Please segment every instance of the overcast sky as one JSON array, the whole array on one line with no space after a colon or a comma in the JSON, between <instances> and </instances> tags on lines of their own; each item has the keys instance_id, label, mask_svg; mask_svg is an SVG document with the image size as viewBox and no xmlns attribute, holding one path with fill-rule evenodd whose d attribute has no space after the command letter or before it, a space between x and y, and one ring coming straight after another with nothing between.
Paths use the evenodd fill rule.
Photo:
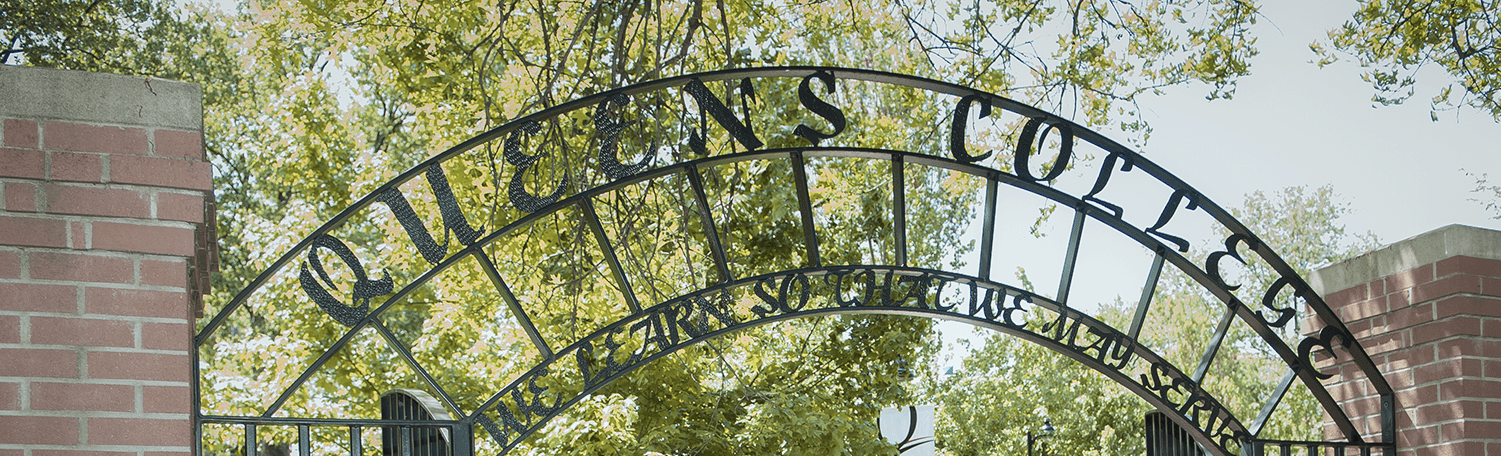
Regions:
<instances>
[{"instance_id":1,"label":"overcast sky","mask_svg":"<svg viewBox=\"0 0 1501 456\"><path fill-rule=\"evenodd\" d=\"M1148 120L1156 130L1144 150L1148 158L1168 169L1223 206L1239 206L1242 195L1257 190L1270 191L1294 185L1332 186L1354 210L1345 221L1350 231L1375 233L1385 245L1453 223L1501 229L1501 220L1494 220L1474 198L1475 180L1460 170L1491 174L1493 186L1501 179L1501 125L1476 109L1440 112L1438 122L1431 121L1428 100L1449 76L1437 71L1424 74L1431 79L1406 106L1373 106L1371 86L1359 79L1359 65L1345 61L1322 69L1308 62L1316 59L1308 45L1351 16L1357 5L1352 1L1264 2L1264 18L1257 24L1259 55L1252 62L1252 75L1242 79L1234 100L1205 101L1202 90L1176 89L1164 96L1142 102Z\"/></svg>"}]
</instances>

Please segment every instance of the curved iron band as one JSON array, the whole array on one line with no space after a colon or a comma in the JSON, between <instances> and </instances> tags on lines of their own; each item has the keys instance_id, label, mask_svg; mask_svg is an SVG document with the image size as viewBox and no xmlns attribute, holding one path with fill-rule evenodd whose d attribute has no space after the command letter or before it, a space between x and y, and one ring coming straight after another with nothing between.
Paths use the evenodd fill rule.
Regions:
<instances>
[{"instance_id":1,"label":"curved iron band","mask_svg":"<svg viewBox=\"0 0 1501 456\"><path fill-rule=\"evenodd\" d=\"M700 168L746 160L789 157L794 151L805 151L808 156L857 156L875 159L891 159L895 155L900 155L909 162L955 170L997 181L1044 197L1066 206L1076 208L1159 254L1226 302L1238 302L1232 293L1211 279L1206 272L1158 239L1112 214L1056 189L989 168L963 163L946 158L908 152L876 149L825 149L800 148L746 152L712 157L644 171L636 175L578 193L490 233L425 273L387 299L384 304L372 310L367 317L333 345L294 382L263 415L269 417L325 362L367 324L375 322L377 316L443 270L470 255L485 255L480 249L537 220L559 210L581 204L584 200L640 182L684 171L690 167ZM1296 352L1260 321L1248 306L1238 305L1236 311L1240 318L1258 332L1289 366L1294 369L1336 424L1350 427L1351 441L1360 441L1347 416L1313 373L1301 368L1301 363ZM435 388L442 389L426 375L422 375ZM420 366L414 366L420 375L426 372Z\"/></svg>"},{"instance_id":2,"label":"curved iron band","mask_svg":"<svg viewBox=\"0 0 1501 456\"><path fill-rule=\"evenodd\" d=\"M619 368L605 373L571 397L561 397L546 415L528 416L524 431L512 435L504 423L497 424L487 417L483 423L506 430L507 439L500 442L503 455L579 400L642 366L679 350L731 332L785 320L832 314L871 314L904 315L955 320L1006 333L1038 344L1074 359L1105 375L1163 411L1205 447L1217 449L1216 454L1227 456L1231 453L1223 444L1228 441L1236 448L1251 437L1243 424L1215 398L1168 361L1109 325L1058 303L1020 288L971 276L931 269L890 266L849 265L807 268L763 274L709 287L663 302L622 318L557 351L559 355L544 361L495 394L463 421L473 423L487 412L506 405L499 402L508 396L541 395L546 392L535 389L536 379L549 375L549 368L571 361L579 350L592 349L608 336L630 331L632 325L650 318L658 318L668 309L699 299L713 299L732 289L750 286L769 280L865 271L888 273L911 277L926 276L999 292L1002 308L1007 298L1020 295L1037 305L1078 323L1092 333L1116 342L1101 351L1130 350L1122 365L1128 365L1133 355L1150 365L1150 373L1172 381L1172 388L1183 395L1183 403L1170 403L1166 393L1154 393L1141 383L1148 380L1143 373L1140 383L1124 371L1084 352L1082 348L1047 336L1048 328L1038 332L1027 329L1027 322L1014 327L998 315L993 318L964 313L961 303L944 310L938 306L916 307L884 305L854 305L847 307L821 307L783 311L703 332L696 336L685 335L679 342L645 356L633 357ZM1218 423L1217 429L1208 429L1184 412L1198 403L1213 411L1203 415L1207 423ZM615 357L614 350L605 356ZM476 426L476 435L483 428Z\"/></svg>"},{"instance_id":3,"label":"curved iron band","mask_svg":"<svg viewBox=\"0 0 1501 456\"><path fill-rule=\"evenodd\" d=\"M785 66L713 71L655 80L598 93L550 107L518 118L480 134L428 159L397 176L360 199L315 230L253 280L195 336L195 345L213 333L222 322L223 317L237 308L275 272L279 270L310 245L315 237L327 233L361 210L376 202L379 195L389 189L398 187L453 156L466 152L488 142L499 139L526 124L543 120L596 105L618 95L632 95L682 86L695 79L702 81L719 81L751 77L804 77L822 71L843 78L896 85L956 96L977 95L988 98L994 106L1029 117L1048 119L1051 123L1065 125L1074 130L1077 138L1085 140L1109 152L1124 153L1140 162L1138 166L1156 176L1166 176L1164 183L1175 188L1189 188L1185 184L1124 146L1097 133L1040 109L1002 97L955 84L919 77L878 71L835 67L799 66ZM1227 218L1229 213L1220 210Z\"/></svg>"},{"instance_id":4,"label":"curved iron band","mask_svg":"<svg viewBox=\"0 0 1501 456\"><path fill-rule=\"evenodd\" d=\"M1201 195L1175 176L1124 146L1084 127L1036 108L995 95L958 85L924 78L869 70L803 66L728 70L667 78L603 92L539 111L483 133L425 161L386 183L331 219L286 253L255 279L215 316L195 338L195 347L206 340L226 318L275 273L308 247L316 236L326 233L375 201L376 195L402 184L449 158L507 134L523 124L595 105L614 95L630 95L684 85L691 80L716 81L748 77L803 77L821 71L832 73L842 78L892 84L956 96L975 95L987 98L994 106L1029 117L1046 119L1050 123L1069 126L1076 136L1110 153L1118 153L1133 160L1133 164L1171 188ZM1104 216L1077 198L994 169L962 164L943 158L897 151L882 151L883 154L901 153L915 158L914 162L928 162L997 180L1081 210L1161 254L1178 266L1224 302L1236 307L1236 313L1275 349L1311 390L1347 437L1354 441L1361 440L1358 432L1311 372L1300 368L1296 354L1268 327L1257 319L1253 310L1242 304L1227 290L1216 284L1204 272L1164 246L1161 242L1119 219ZM1255 241L1251 248L1297 289L1310 290L1305 280L1253 233L1221 207L1206 198L1199 198L1198 206L1233 233ZM1392 398L1392 389L1359 344L1349 344L1348 351L1385 402ZM1342 334L1349 335L1350 331L1316 293L1308 293L1305 299L1322 321ZM578 198L594 193L592 188L514 222L512 226L527 224L534 216L573 204ZM636 182L686 163L647 171L595 189L615 188L620 182ZM729 157L777 151L762 151L713 157L699 161L711 163ZM1383 440L1392 440L1395 434L1388 428L1383 430ZM482 245L495 238L493 234L476 245Z\"/></svg>"},{"instance_id":5,"label":"curved iron band","mask_svg":"<svg viewBox=\"0 0 1501 456\"><path fill-rule=\"evenodd\" d=\"M650 170L569 197L543 210L526 216L501 229L488 234L473 245L455 254L398 291L331 347L304 372L303 376L287 388L263 416L270 416L325 362L367 324L379 325L379 315L442 271L470 255L484 255L482 248L537 220L561 209L578 205L599 195L641 182L693 169L746 160L788 158L794 152L802 151L811 156L854 156L875 159L891 159L898 155L911 162L964 172L1000 182L1025 190L1067 206L1076 208L1141 244L1155 251L1223 299L1234 299L1229 291L1212 281L1204 271L1161 241L1107 211L1101 210L1054 188L1022 179L1010 174L945 158L907 152L872 149L804 149L800 148L748 152L713 157ZM1314 374L1301 369L1297 353L1262 324L1267 333L1263 337L1301 378L1336 423L1349 423L1348 418ZM1247 306L1241 305L1236 309L1242 320L1254 326L1261 323ZM422 366L414 366L418 373L444 396L441 386L428 376Z\"/></svg>"}]
</instances>

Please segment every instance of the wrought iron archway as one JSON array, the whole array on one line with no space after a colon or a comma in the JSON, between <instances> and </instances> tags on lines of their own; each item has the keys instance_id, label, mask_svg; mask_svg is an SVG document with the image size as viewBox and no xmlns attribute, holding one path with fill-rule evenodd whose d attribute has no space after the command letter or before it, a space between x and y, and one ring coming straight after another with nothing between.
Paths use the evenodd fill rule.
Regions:
<instances>
[{"instance_id":1,"label":"wrought iron archway","mask_svg":"<svg viewBox=\"0 0 1501 456\"><path fill-rule=\"evenodd\" d=\"M828 313L890 313L962 320L1017 336L1065 354L1115 380L1166 414L1212 453L1224 455L1253 442L1295 379L1306 386L1347 439L1324 446L1391 450L1394 444L1392 390L1337 316L1269 246L1221 207L1143 156L1086 128L1033 107L966 87L911 76L845 68L777 67L703 73L653 81L592 95L516 119L424 161L364 197L297 244L203 325L195 340L195 426L201 450L206 426L243 427L245 447L254 449L258 428L295 427L303 454L309 452L314 427L345 427L356 440L362 428L383 425L448 428L457 455L471 454L476 439L489 438L506 452L580 398L644 363L720 334L768 322ZM488 280L472 293L503 303L504 321L530 341L532 352L516 374L475 404L462 404L434 371L413 355L416 344L390 327L413 296L446 293L429 286L464 269ZM347 352L363 336L385 341L457 418L443 421L390 421L285 415L289 400L322 400L309 381L331 362L355 362ZM819 253L832 228L809 193L819 182L819 160L858 160L889 173L890 264L828 261ZM908 199L910 176L941 173L975 181L984 205L979 261L971 271L946 271L910 265L910 249L923 241L907 222L908 213L925 203ZM1056 293L1003 283L993 278L998 205L1003 188L1073 211ZM785 226L796 226L793 242L801 267L766 271L730 259L734 234L724 228L746 209L705 176L746 164L784 170ZM1130 329L1112 327L1068 304L1086 224L1105 227L1153 253ZM533 233L586 231L587 254L604 267L577 273L606 282L600 293L616 300L604 318L578 334L551 334L534 320L553 316L540 304L553 296L524 282L547 252L516 250L516 245L550 245ZM1137 341L1164 266L1180 270L1226 304L1208 348L1190 374ZM1200 386L1232 323L1250 328L1286 366L1282 381L1249 426ZM330 335L315 358L291 362L298 376L270 381L226 377L216 355L279 326L250 314L257 306L315 320L296 322ZM1348 351L1382 399L1381 442L1367 442L1324 386L1310 355L1318 348ZM618 229L619 205L640 206L671 196L685 203L672 241L686 246L681 255L642 267L619 260L645 243ZM1210 224L1231 234L1202 266L1184 256L1191 242L1175 234L1174 222L1190 211L1209 216ZM1246 263L1250 254L1281 275L1265 290L1239 290L1220 274L1227 259ZM1122 176L1132 176L1162 195L1143 216L1111 196ZM1325 327L1291 346L1278 331L1297 316L1285 297L1301 298ZM983 133L1008 138L1012 156L969 151ZM878 107L881 91L906 91L915 110L888 113ZM234 406L203 391L217 391L272 391L264 399ZM867 136L879 120L927 134ZM1064 182L1069 167L1095 170L1071 187ZM652 286L669 274L697 277L686 284ZM1021 314L1046 314L1049 324L1027 326ZM708 85L722 83L734 96L726 103ZM786 105L766 106L777 92ZM441 223L443 244L432 232ZM640 158L622 164L621 153ZM421 268L393 271L394 264Z\"/></svg>"}]
</instances>

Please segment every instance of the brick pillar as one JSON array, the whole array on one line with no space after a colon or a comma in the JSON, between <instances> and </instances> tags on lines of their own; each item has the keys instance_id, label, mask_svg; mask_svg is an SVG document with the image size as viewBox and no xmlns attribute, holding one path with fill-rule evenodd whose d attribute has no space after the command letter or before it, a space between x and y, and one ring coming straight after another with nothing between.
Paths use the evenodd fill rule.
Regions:
<instances>
[{"instance_id":1,"label":"brick pillar","mask_svg":"<svg viewBox=\"0 0 1501 456\"><path fill-rule=\"evenodd\" d=\"M204 161L199 86L164 80L27 67L0 66L0 252L0 456L165 456L191 453L191 383L188 352L194 325L190 307L204 278L200 252L212 251L204 225L212 185L210 165Z\"/></svg>"},{"instance_id":2,"label":"brick pillar","mask_svg":"<svg viewBox=\"0 0 1501 456\"><path fill-rule=\"evenodd\" d=\"M1350 327L1396 392L1397 443L1400 455L1501 456L1501 231L1452 224L1315 272L1309 282ZM1374 393L1345 357L1321 363L1326 372L1340 372L1329 384L1332 393L1358 415L1351 418L1372 437L1378 437ZM1326 437L1337 437L1339 433L1326 426Z\"/></svg>"}]
</instances>

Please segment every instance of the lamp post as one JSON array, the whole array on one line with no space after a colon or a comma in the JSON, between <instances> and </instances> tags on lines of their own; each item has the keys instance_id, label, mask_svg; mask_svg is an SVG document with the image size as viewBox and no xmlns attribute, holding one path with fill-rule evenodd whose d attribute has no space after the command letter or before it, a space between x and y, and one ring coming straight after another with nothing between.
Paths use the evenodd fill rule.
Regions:
<instances>
[{"instance_id":1,"label":"lamp post","mask_svg":"<svg viewBox=\"0 0 1501 456\"><path fill-rule=\"evenodd\" d=\"M1029 429L1027 435L1027 442L1028 456L1034 456L1034 448L1037 442L1047 438L1053 437L1057 430L1051 424L1049 419L1045 417L1043 426L1038 434L1034 435L1033 431ZM1046 456L1045 446L1041 455Z\"/></svg>"}]
</instances>

